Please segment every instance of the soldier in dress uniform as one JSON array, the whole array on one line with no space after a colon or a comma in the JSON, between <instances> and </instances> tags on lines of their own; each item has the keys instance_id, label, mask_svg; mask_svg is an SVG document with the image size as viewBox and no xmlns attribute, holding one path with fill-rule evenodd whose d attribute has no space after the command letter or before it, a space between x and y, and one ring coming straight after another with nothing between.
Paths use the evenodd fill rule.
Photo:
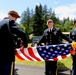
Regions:
<instances>
[{"instance_id":1,"label":"soldier in dress uniform","mask_svg":"<svg viewBox=\"0 0 76 75\"><path fill-rule=\"evenodd\" d=\"M70 37L75 43L76 41L76 19L74 22L74 27L70 32ZM72 62L73 60L72 67L72 75L76 75L76 51L74 55L72 55Z\"/></svg>"},{"instance_id":2,"label":"soldier in dress uniform","mask_svg":"<svg viewBox=\"0 0 76 75\"><path fill-rule=\"evenodd\" d=\"M54 27L54 23L52 19L49 19L47 22L47 26L48 28L44 30L44 32L42 36L37 45L41 45L41 43L45 43L43 44L47 45L60 44L60 38L62 38L68 41L68 42L72 42L71 38L70 40L68 36L67 38L64 34L63 35L59 28ZM45 75L57 75L57 61L45 61Z\"/></svg>"},{"instance_id":3,"label":"soldier in dress uniform","mask_svg":"<svg viewBox=\"0 0 76 75\"><path fill-rule=\"evenodd\" d=\"M8 17L6 17L2 20L0 22L0 36L1 34L0 39L0 75L14 75L14 69L15 63L14 65L15 61L15 55L16 49L15 51L16 48L14 42L14 38L15 38L14 34L18 36L17 37L21 38L22 42L23 42L23 46L26 47L28 46L27 37L25 32L20 28L19 28L17 23L16 22L18 18L20 18L19 14L15 11L14 10L10 10L8 13Z\"/></svg>"}]
</instances>

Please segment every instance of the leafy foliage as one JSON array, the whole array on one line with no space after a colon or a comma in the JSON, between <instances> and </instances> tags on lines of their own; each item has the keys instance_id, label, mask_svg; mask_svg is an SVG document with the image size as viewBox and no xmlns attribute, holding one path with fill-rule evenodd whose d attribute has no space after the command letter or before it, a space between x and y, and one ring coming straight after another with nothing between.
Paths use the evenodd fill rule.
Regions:
<instances>
[{"instance_id":1,"label":"leafy foliage","mask_svg":"<svg viewBox=\"0 0 76 75\"><path fill-rule=\"evenodd\" d=\"M73 27L73 21L75 20L70 20L69 17L65 19L65 18L62 20L60 20L60 19L56 17L56 15L54 11L52 11L52 8L47 8L47 6L46 5L42 6L40 3L40 5L36 5L35 10L34 12L32 8L31 11L28 7L26 10L27 11L24 11L21 15L20 28L22 28L24 30L28 37L29 37L30 34L35 34L33 35L38 36L42 35L43 32L47 27L46 23L48 19L52 19L54 22L55 27L61 28L59 29L64 32L69 32Z\"/></svg>"}]
</instances>

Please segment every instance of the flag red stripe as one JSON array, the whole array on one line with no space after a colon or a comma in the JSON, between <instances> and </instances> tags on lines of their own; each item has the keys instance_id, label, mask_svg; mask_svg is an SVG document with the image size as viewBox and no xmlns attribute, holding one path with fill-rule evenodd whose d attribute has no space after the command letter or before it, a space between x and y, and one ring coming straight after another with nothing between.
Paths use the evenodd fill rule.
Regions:
<instances>
[{"instance_id":1,"label":"flag red stripe","mask_svg":"<svg viewBox=\"0 0 76 75\"><path fill-rule=\"evenodd\" d=\"M62 58L63 59L67 57L68 56L65 55L61 56Z\"/></svg>"},{"instance_id":2,"label":"flag red stripe","mask_svg":"<svg viewBox=\"0 0 76 75\"><path fill-rule=\"evenodd\" d=\"M16 56L21 60L25 60L19 55L16 51Z\"/></svg>"},{"instance_id":3,"label":"flag red stripe","mask_svg":"<svg viewBox=\"0 0 76 75\"><path fill-rule=\"evenodd\" d=\"M20 48L20 50L25 57L29 60L33 61L31 58L24 53L24 48Z\"/></svg>"},{"instance_id":4,"label":"flag red stripe","mask_svg":"<svg viewBox=\"0 0 76 75\"><path fill-rule=\"evenodd\" d=\"M33 54L35 53L33 52L31 47L29 47L28 50L30 56L34 58L38 61L42 61L41 60Z\"/></svg>"},{"instance_id":5,"label":"flag red stripe","mask_svg":"<svg viewBox=\"0 0 76 75\"><path fill-rule=\"evenodd\" d=\"M71 49L70 54L74 54L74 50L72 50Z\"/></svg>"},{"instance_id":6,"label":"flag red stripe","mask_svg":"<svg viewBox=\"0 0 76 75\"><path fill-rule=\"evenodd\" d=\"M57 58L53 58L54 61L57 61L59 59Z\"/></svg>"}]
</instances>

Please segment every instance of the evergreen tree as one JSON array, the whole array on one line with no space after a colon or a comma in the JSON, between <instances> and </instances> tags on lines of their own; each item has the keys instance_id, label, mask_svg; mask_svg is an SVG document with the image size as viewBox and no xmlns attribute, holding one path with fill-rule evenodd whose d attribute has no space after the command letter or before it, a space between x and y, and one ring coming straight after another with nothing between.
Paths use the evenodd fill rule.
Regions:
<instances>
[{"instance_id":1,"label":"evergreen tree","mask_svg":"<svg viewBox=\"0 0 76 75\"><path fill-rule=\"evenodd\" d=\"M32 32L32 13L31 13L29 8L27 8L27 10L22 13L21 17L21 21L19 22L25 27L23 28L29 40L29 36Z\"/></svg>"},{"instance_id":2,"label":"evergreen tree","mask_svg":"<svg viewBox=\"0 0 76 75\"><path fill-rule=\"evenodd\" d=\"M42 20L43 18L43 29L44 31L47 27L46 23L48 19L49 13L48 9L46 5L44 5L43 10L42 14L43 12Z\"/></svg>"},{"instance_id":3,"label":"evergreen tree","mask_svg":"<svg viewBox=\"0 0 76 75\"><path fill-rule=\"evenodd\" d=\"M33 20L33 33L35 36L42 35L43 31L42 32L43 26L42 13L42 7L41 3L38 7L38 5L36 5L35 12Z\"/></svg>"}]
</instances>

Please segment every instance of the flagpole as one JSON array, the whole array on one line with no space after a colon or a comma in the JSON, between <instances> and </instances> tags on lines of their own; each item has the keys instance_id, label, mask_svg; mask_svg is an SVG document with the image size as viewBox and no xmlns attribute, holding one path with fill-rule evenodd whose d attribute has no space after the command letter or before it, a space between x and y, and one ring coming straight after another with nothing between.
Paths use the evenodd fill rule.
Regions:
<instances>
[{"instance_id":1,"label":"flagpole","mask_svg":"<svg viewBox=\"0 0 76 75\"><path fill-rule=\"evenodd\" d=\"M13 73L13 66L14 62L12 62L11 66L11 70L10 75L14 74Z\"/></svg>"}]
</instances>

